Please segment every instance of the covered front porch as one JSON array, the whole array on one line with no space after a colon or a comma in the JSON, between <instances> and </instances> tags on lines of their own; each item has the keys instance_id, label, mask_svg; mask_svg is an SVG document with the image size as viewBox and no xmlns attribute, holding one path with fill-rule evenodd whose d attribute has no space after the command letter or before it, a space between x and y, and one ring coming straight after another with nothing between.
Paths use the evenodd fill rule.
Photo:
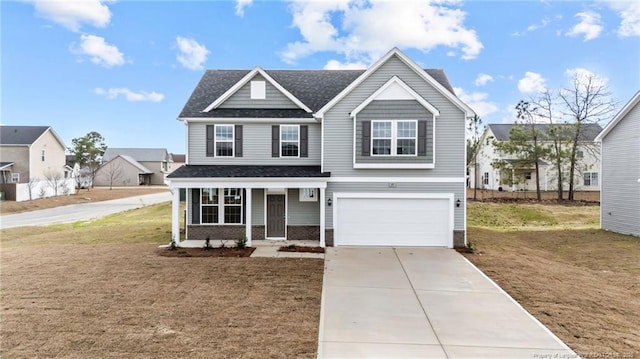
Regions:
<instances>
[{"instance_id":1,"label":"covered front porch","mask_svg":"<svg viewBox=\"0 0 640 359\"><path fill-rule=\"evenodd\" d=\"M246 246L253 246L253 241L260 240L282 241L313 240L320 246L325 247L325 194L328 176L320 173L316 166L313 171L296 171L297 177L187 177L184 169L182 174L177 170L168 177L169 186L173 193L172 210L172 240L176 245L180 245L180 189L186 189L185 232L185 241L220 241L228 246L234 246L237 240L246 239ZM192 173L205 167L214 167L215 173L220 174L221 166L184 166ZM266 172L276 174L280 171ZM301 178L301 174L308 175ZM252 173L248 171L239 173Z\"/></svg>"}]
</instances>

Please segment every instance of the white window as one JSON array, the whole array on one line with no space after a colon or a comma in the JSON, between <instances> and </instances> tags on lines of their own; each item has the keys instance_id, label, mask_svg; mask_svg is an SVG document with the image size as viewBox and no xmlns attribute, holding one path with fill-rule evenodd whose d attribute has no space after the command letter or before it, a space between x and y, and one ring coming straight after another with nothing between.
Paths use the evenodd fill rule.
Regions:
<instances>
[{"instance_id":1,"label":"white window","mask_svg":"<svg viewBox=\"0 0 640 359\"><path fill-rule=\"evenodd\" d=\"M598 173L596 172L586 172L583 174L584 182L584 186L597 186L598 184Z\"/></svg>"},{"instance_id":2,"label":"white window","mask_svg":"<svg viewBox=\"0 0 640 359\"><path fill-rule=\"evenodd\" d=\"M11 181L15 183L21 182L20 181L20 173L12 173L11 176Z\"/></svg>"},{"instance_id":3,"label":"white window","mask_svg":"<svg viewBox=\"0 0 640 359\"><path fill-rule=\"evenodd\" d=\"M417 120L386 120L384 121L372 121L371 134L372 139L371 144L372 147L371 152L373 156L415 156L417 153Z\"/></svg>"},{"instance_id":4,"label":"white window","mask_svg":"<svg viewBox=\"0 0 640 359\"><path fill-rule=\"evenodd\" d=\"M234 157L234 125L215 125L215 157Z\"/></svg>"},{"instance_id":5,"label":"white window","mask_svg":"<svg viewBox=\"0 0 640 359\"><path fill-rule=\"evenodd\" d=\"M251 99L265 99L266 97L266 85L265 81L251 81Z\"/></svg>"},{"instance_id":6,"label":"white window","mask_svg":"<svg viewBox=\"0 0 640 359\"><path fill-rule=\"evenodd\" d=\"M576 157L580 159L584 157L584 152L580 150L577 150L576 155Z\"/></svg>"},{"instance_id":7,"label":"white window","mask_svg":"<svg viewBox=\"0 0 640 359\"><path fill-rule=\"evenodd\" d=\"M280 125L280 157L299 157L299 137L300 129L299 125Z\"/></svg>"},{"instance_id":8,"label":"white window","mask_svg":"<svg viewBox=\"0 0 640 359\"><path fill-rule=\"evenodd\" d=\"M219 207L218 188L203 188L201 191L201 224L210 224L219 223Z\"/></svg>"},{"instance_id":9,"label":"white window","mask_svg":"<svg viewBox=\"0 0 640 359\"><path fill-rule=\"evenodd\" d=\"M201 224L241 224L243 216L242 213L242 188L226 188L222 189L212 188L203 188L201 191ZM221 202L220 197L223 197Z\"/></svg>"},{"instance_id":10,"label":"white window","mask_svg":"<svg viewBox=\"0 0 640 359\"><path fill-rule=\"evenodd\" d=\"M45 150L43 150L45 149L41 150L41 159L43 163L45 160Z\"/></svg>"},{"instance_id":11,"label":"white window","mask_svg":"<svg viewBox=\"0 0 640 359\"><path fill-rule=\"evenodd\" d=\"M489 172L484 172L483 179L482 177L482 182L484 185L488 185L489 183Z\"/></svg>"},{"instance_id":12,"label":"white window","mask_svg":"<svg viewBox=\"0 0 640 359\"><path fill-rule=\"evenodd\" d=\"M299 191L299 201L302 202L316 202L318 201L318 197L317 190L316 188L300 188Z\"/></svg>"}]
</instances>

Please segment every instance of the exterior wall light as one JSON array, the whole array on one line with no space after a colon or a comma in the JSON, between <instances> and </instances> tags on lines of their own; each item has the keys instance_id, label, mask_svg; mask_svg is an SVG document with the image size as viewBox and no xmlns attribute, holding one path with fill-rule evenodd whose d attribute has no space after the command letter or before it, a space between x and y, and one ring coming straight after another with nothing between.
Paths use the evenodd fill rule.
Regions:
<instances>
[{"instance_id":1,"label":"exterior wall light","mask_svg":"<svg viewBox=\"0 0 640 359\"><path fill-rule=\"evenodd\" d=\"M459 199L457 199L456 203L456 207L460 207L461 203L461 200Z\"/></svg>"},{"instance_id":2,"label":"exterior wall light","mask_svg":"<svg viewBox=\"0 0 640 359\"><path fill-rule=\"evenodd\" d=\"M332 205L332 198L328 198L327 203L327 204L330 208Z\"/></svg>"}]
</instances>

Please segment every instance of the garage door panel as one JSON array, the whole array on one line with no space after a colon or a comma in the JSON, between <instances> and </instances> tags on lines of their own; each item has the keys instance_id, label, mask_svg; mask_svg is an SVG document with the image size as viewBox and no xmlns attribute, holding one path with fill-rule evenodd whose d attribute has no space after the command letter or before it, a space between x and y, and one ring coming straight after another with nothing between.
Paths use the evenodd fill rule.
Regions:
<instances>
[{"instance_id":1,"label":"garage door panel","mask_svg":"<svg viewBox=\"0 0 640 359\"><path fill-rule=\"evenodd\" d=\"M338 202L337 225L338 229L336 241L337 245L370 245L393 246L449 246L450 231L449 220L450 206L449 199L405 198L340 198Z\"/></svg>"}]
</instances>

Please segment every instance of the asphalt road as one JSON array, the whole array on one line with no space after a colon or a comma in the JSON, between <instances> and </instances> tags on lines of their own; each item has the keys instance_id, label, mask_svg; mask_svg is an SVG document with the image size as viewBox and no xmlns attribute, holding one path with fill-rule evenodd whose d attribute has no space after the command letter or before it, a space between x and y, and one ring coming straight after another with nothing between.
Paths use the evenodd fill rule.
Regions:
<instances>
[{"instance_id":1,"label":"asphalt road","mask_svg":"<svg viewBox=\"0 0 640 359\"><path fill-rule=\"evenodd\" d=\"M105 201L70 205L9 215L0 216L0 229L27 226L43 226L52 224L67 223L90 220L102 217L107 215L158 203L171 201L171 192L165 192L152 194Z\"/></svg>"}]
</instances>

